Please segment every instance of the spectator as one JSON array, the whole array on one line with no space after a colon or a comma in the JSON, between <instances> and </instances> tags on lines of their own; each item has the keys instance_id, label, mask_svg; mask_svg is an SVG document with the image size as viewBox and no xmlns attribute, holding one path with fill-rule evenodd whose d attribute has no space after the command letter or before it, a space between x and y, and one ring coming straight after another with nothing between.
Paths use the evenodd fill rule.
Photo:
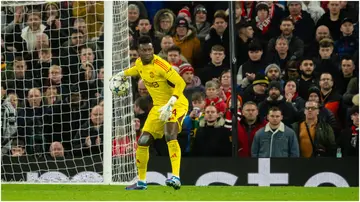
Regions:
<instances>
[{"instance_id":1,"label":"spectator","mask_svg":"<svg viewBox=\"0 0 360 202\"><path fill-rule=\"evenodd\" d=\"M92 108L90 116L90 120L86 121L81 127L74 139L74 143L75 147L74 152L78 155L84 156L93 155L98 155L103 152L102 151L103 137L103 123L104 119L103 114L104 109L100 106L96 106Z\"/></svg>"},{"instance_id":2,"label":"spectator","mask_svg":"<svg viewBox=\"0 0 360 202\"><path fill-rule=\"evenodd\" d=\"M252 83L257 75L265 75L265 68L267 65L265 59L261 56L263 56L263 49L260 43L259 42L254 40L249 45L248 53L249 57L249 60L240 66L238 71L237 78L237 84L241 86L241 88L245 89L248 85Z\"/></svg>"},{"instance_id":3,"label":"spectator","mask_svg":"<svg viewBox=\"0 0 360 202\"><path fill-rule=\"evenodd\" d=\"M230 135L230 131L223 127L225 122L219 113L216 107L212 105L208 105L205 109L205 115L204 119L201 119L199 123L199 128L196 133L193 148L193 156L209 156L214 157L227 156L231 156L231 143L229 139Z\"/></svg>"},{"instance_id":4,"label":"spectator","mask_svg":"<svg viewBox=\"0 0 360 202\"><path fill-rule=\"evenodd\" d=\"M49 112L48 108L44 107L43 104L40 90L37 88L33 88L29 90L27 99L25 104L25 108L20 108L18 112L17 125L18 123L18 137L25 139L26 151L27 154L40 154L46 151L45 148L48 148L47 143L51 136L51 127L52 121Z\"/></svg>"},{"instance_id":5,"label":"spectator","mask_svg":"<svg viewBox=\"0 0 360 202\"><path fill-rule=\"evenodd\" d=\"M278 107L281 111L283 123L288 126L289 126L297 120L297 113L296 109L291 103L287 102L285 98L281 94L281 86L279 82L277 81L271 81L269 84L269 97L265 98L267 99L263 101L259 104L259 114L261 118L265 118L270 108L274 107Z\"/></svg>"},{"instance_id":6,"label":"spectator","mask_svg":"<svg viewBox=\"0 0 360 202\"><path fill-rule=\"evenodd\" d=\"M265 72L266 77L269 79L269 82L274 81L275 81L279 82L281 87L280 91L283 91L283 87L285 82L280 78L281 70L279 66L275 64L271 64L266 67Z\"/></svg>"},{"instance_id":7,"label":"spectator","mask_svg":"<svg viewBox=\"0 0 360 202\"><path fill-rule=\"evenodd\" d=\"M167 49L167 53L166 57L168 62L174 66L178 68L179 68L179 66L185 63L187 63L187 61L181 53L181 49L177 46L173 45L175 46L172 46Z\"/></svg>"},{"instance_id":8,"label":"spectator","mask_svg":"<svg viewBox=\"0 0 360 202\"><path fill-rule=\"evenodd\" d=\"M136 99L134 103L134 112L137 119L138 117L140 124L140 128L141 130L147 118L149 112L151 108L150 104L146 98L147 97L140 97Z\"/></svg>"},{"instance_id":9,"label":"spectator","mask_svg":"<svg viewBox=\"0 0 360 202\"><path fill-rule=\"evenodd\" d=\"M251 157L251 147L255 133L266 125L267 121L263 119L261 119L258 115L258 109L257 104L251 101L248 101L243 105L242 110L242 115L241 119L238 124L238 156L241 157Z\"/></svg>"},{"instance_id":10,"label":"spectator","mask_svg":"<svg viewBox=\"0 0 360 202\"><path fill-rule=\"evenodd\" d=\"M59 96L58 92L56 87L52 86L48 87L44 93L44 105L46 106L50 106L56 104L60 104L61 102L61 96Z\"/></svg>"},{"instance_id":11,"label":"spectator","mask_svg":"<svg viewBox=\"0 0 360 202\"><path fill-rule=\"evenodd\" d=\"M348 17L352 19L358 19L358 6L357 2L351 2L351 3L349 1L340 1L340 3L341 11L345 13L344 16ZM352 6L349 4L353 3L354 3L355 3L355 7L354 4Z\"/></svg>"},{"instance_id":12,"label":"spectator","mask_svg":"<svg viewBox=\"0 0 360 202\"><path fill-rule=\"evenodd\" d=\"M220 89L219 96L224 100L228 100L231 96L232 92L231 83L231 70L226 70L221 73L220 80Z\"/></svg>"},{"instance_id":13,"label":"spectator","mask_svg":"<svg viewBox=\"0 0 360 202\"><path fill-rule=\"evenodd\" d=\"M253 22L253 27L255 28L254 33L256 38L260 39L263 47L267 46L268 41L272 38L278 36L280 33L279 27L280 23L273 20L272 15L269 11L269 7L267 3L268 2L258 2L256 5L256 16Z\"/></svg>"},{"instance_id":14,"label":"spectator","mask_svg":"<svg viewBox=\"0 0 360 202\"><path fill-rule=\"evenodd\" d=\"M287 62L285 68L285 72L283 78L285 80L293 80L297 81L300 77L300 73L299 66L298 62L294 60L291 60Z\"/></svg>"},{"instance_id":15,"label":"spectator","mask_svg":"<svg viewBox=\"0 0 360 202\"><path fill-rule=\"evenodd\" d=\"M205 41L202 48L203 56L203 60L205 64L209 61L209 57L213 46L217 45L221 45L224 49L225 57L224 64L229 64L230 63L229 58L229 37L227 19L225 12L226 11L220 10L218 10L214 15L214 20L212 28L210 30L209 34L205 37Z\"/></svg>"},{"instance_id":16,"label":"spectator","mask_svg":"<svg viewBox=\"0 0 360 202\"><path fill-rule=\"evenodd\" d=\"M81 126L89 117L89 106L88 102L84 100L79 92L72 91L68 97L67 95L64 101L61 105L54 105L53 108L52 118L53 122L52 124L53 130L53 134L52 135L53 141L61 141L66 151L73 151L73 146L72 142L79 130Z\"/></svg>"},{"instance_id":17,"label":"spectator","mask_svg":"<svg viewBox=\"0 0 360 202\"><path fill-rule=\"evenodd\" d=\"M314 75L314 64L313 60L309 57L304 57L301 62L299 70L300 68L301 75L299 79L298 80L299 86L298 93L299 91L299 96L305 99L308 97L308 89L313 86L318 86L318 82L315 76Z\"/></svg>"},{"instance_id":18,"label":"spectator","mask_svg":"<svg viewBox=\"0 0 360 202\"><path fill-rule=\"evenodd\" d=\"M302 57L304 52L304 43L299 37L294 34L294 29L295 29L293 20L290 18L284 18L281 22L280 27L281 33L280 37L281 36L287 39L288 41L290 59L293 60L298 59ZM271 39L268 44L268 53L274 53L275 52L276 40L278 37Z\"/></svg>"},{"instance_id":19,"label":"spectator","mask_svg":"<svg viewBox=\"0 0 360 202\"><path fill-rule=\"evenodd\" d=\"M302 10L308 12L316 25L317 22L325 12L323 8L320 6L320 2L316 1L302 1Z\"/></svg>"},{"instance_id":20,"label":"spectator","mask_svg":"<svg viewBox=\"0 0 360 202\"><path fill-rule=\"evenodd\" d=\"M30 71L29 71L24 59L20 56L16 56L14 60L12 68L9 64L8 73L6 76L6 80L8 89L8 93L12 93L12 92L16 93L20 100L20 102L24 102L24 100L29 89L30 89L34 87L40 87L40 84L38 83L34 80L32 80L32 75Z\"/></svg>"},{"instance_id":21,"label":"spectator","mask_svg":"<svg viewBox=\"0 0 360 202\"><path fill-rule=\"evenodd\" d=\"M332 38L330 34L329 28L328 27L324 25L321 25L317 27L315 34L315 38L311 44L305 49L304 54L306 56L313 57L317 57L319 54L319 43L322 39L326 38L330 39Z\"/></svg>"},{"instance_id":22,"label":"spectator","mask_svg":"<svg viewBox=\"0 0 360 202\"><path fill-rule=\"evenodd\" d=\"M174 40L174 44L180 47L182 53L189 63L194 67L198 67L196 59L200 53L200 42L198 38L196 37L196 33L195 28L189 27L189 23L188 22L185 18L179 17L178 17L175 22L175 27L176 32L173 38Z\"/></svg>"},{"instance_id":23,"label":"spectator","mask_svg":"<svg viewBox=\"0 0 360 202\"><path fill-rule=\"evenodd\" d=\"M238 66L239 65L241 65L246 62L249 58L248 51L250 42L253 39L254 31L252 27L251 23L243 22L244 23L239 23L235 28L237 31L236 36L238 37L235 43L236 43L236 51L237 55L236 57Z\"/></svg>"},{"instance_id":24,"label":"spectator","mask_svg":"<svg viewBox=\"0 0 360 202\"><path fill-rule=\"evenodd\" d=\"M285 38L281 36L276 40L275 50L277 51L272 54L271 53L267 55L267 62L269 63L273 63L280 67L282 73L283 72L284 72L286 64L290 60L290 56L288 52L289 48L288 40Z\"/></svg>"},{"instance_id":25,"label":"spectator","mask_svg":"<svg viewBox=\"0 0 360 202\"><path fill-rule=\"evenodd\" d=\"M228 70L229 66L224 62L225 57L225 50L223 46L219 45L214 45L211 49L210 56L211 60L208 64L203 67L205 68L198 69L197 73L200 77L201 81L206 82L211 80L214 78L219 78L222 72Z\"/></svg>"},{"instance_id":26,"label":"spectator","mask_svg":"<svg viewBox=\"0 0 360 202\"><path fill-rule=\"evenodd\" d=\"M225 122L224 127L229 129L232 130L232 117L233 115L231 107L232 105L231 94L230 96L227 100L226 98L226 107L227 105L225 116L224 114ZM242 97L239 95L237 95L237 117L238 123L241 119L242 113L241 114L242 104L243 106Z\"/></svg>"},{"instance_id":27,"label":"spectator","mask_svg":"<svg viewBox=\"0 0 360 202\"><path fill-rule=\"evenodd\" d=\"M350 81L351 80L356 77L355 72L355 66L354 62L351 57L347 56L344 56L341 61L340 66L341 64L341 75L337 76L340 77L336 82L336 86L337 92L341 95L343 95L346 91L347 88Z\"/></svg>"},{"instance_id":28,"label":"spectator","mask_svg":"<svg viewBox=\"0 0 360 202\"><path fill-rule=\"evenodd\" d=\"M329 124L318 119L319 111L319 106L317 102L311 101L307 101L305 105L305 121L294 123L292 126L297 136L299 141L300 153L301 157L309 158L312 157L326 156L330 156L335 157L335 152L336 146L334 132Z\"/></svg>"},{"instance_id":29,"label":"spectator","mask_svg":"<svg viewBox=\"0 0 360 202\"><path fill-rule=\"evenodd\" d=\"M9 95L5 100L1 102L1 140L2 154L7 153L11 148L12 138L17 135L17 98L16 94L9 94Z\"/></svg>"},{"instance_id":30,"label":"spectator","mask_svg":"<svg viewBox=\"0 0 360 202\"><path fill-rule=\"evenodd\" d=\"M258 104L266 99L267 95L267 89L269 82L267 78L265 76L261 75L257 75L255 78L255 79L252 84L246 88L242 94L243 102L245 103L249 101L252 101Z\"/></svg>"},{"instance_id":31,"label":"spectator","mask_svg":"<svg viewBox=\"0 0 360 202\"><path fill-rule=\"evenodd\" d=\"M139 53L138 55L137 47L131 46L133 47L130 47L129 53L130 59L136 58L135 59L139 58Z\"/></svg>"},{"instance_id":32,"label":"spectator","mask_svg":"<svg viewBox=\"0 0 360 202\"><path fill-rule=\"evenodd\" d=\"M307 47L312 41L314 36L315 28L315 24L311 17L311 16L308 12L303 10L302 7L301 1L288 1L287 4L289 11L289 15L288 17L292 20L293 20L295 31L294 29L293 35L299 37L303 42L305 47Z\"/></svg>"},{"instance_id":33,"label":"spectator","mask_svg":"<svg viewBox=\"0 0 360 202\"><path fill-rule=\"evenodd\" d=\"M199 4L194 8L194 13L195 19L194 26L196 29L197 37L200 41L202 45L205 41L205 37L210 33L211 24L207 21L207 10L203 5Z\"/></svg>"},{"instance_id":34,"label":"spectator","mask_svg":"<svg viewBox=\"0 0 360 202\"><path fill-rule=\"evenodd\" d=\"M61 159L65 158L64 148L62 144L60 143L62 142L55 142L51 143L49 151L50 152L50 156L54 159Z\"/></svg>"},{"instance_id":35,"label":"spectator","mask_svg":"<svg viewBox=\"0 0 360 202\"><path fill-rule=\"evenodd\" d=\"M51 48L48 46L46 45L42 47L39 52L39 59L37 63L33 66L32 70L33 78L34 76L33 80L43 85L45 85L48 83L47 79L48 81L49 70L51 66L57 66L60 64L56 56L54 58L51 52Z\"/></svg>"},{"instance_id":36,"label":"spectator","mask_svg":"<svg viewBox=\"0 0 360 202\"><path fill-rule=\"evenodd\" d=\"M297 140L296 135L292 129L285 125L282 121L283 117L280 109L276 107L271 107L268 112L267 119L270 121L264 127L257 131L253 139L251 150L251 156L259 158L276 158L295 157L299 157L299 145Z\"/></svg>"},{"instance_id":37,"label":"spectator","mask_svg":"<svg viewBox=\"0 0 360 202\"><path fill-rule=\"evenodd\" d=\"M138 82L138 93L140 97L144 97L149 96L149 93L142 79L141 78Z\"/></svg>"},{"instance_id":38,"label":"spectator","mask_svg":"<svg viewBox=\"0 0 360 202\"><path fill-rule=\"evenodd\" d=\"M320 76L321 74L325 72L329 72L336 82L339 78L339 65L338 58L334 52L334 44L332 40L330 39L324 38L326 39L322 39L319 43L319 55L316 60L315 58L314 60L316 68L314 69L315 73L316 76Z\"/></svg>"},{"instance_id":39,"label":"spectator","mask_svg":"<svg viewBox=\"0 0 360 202\"><path fill-rule=\"evenodd\" d=\"M141 18L140 16L138 23L137 30L135 33L134 40L136 41L135 44L137 44L137 41L139 37L146 35L150 37L151 38L154 49L154 52L157 53L160 51L160 40L162 40L154 36L154 29L153 31L152 26L149 19L147 18Z\"/></svg>"},{"instance_id":40,"label":"spectator","mask_svg":"<svg viewBox=\"0 0 360 202\"><path fill-rule=\"evenodd\" d=\"M209 81L205 83L206 96L206 100L205 98L206 106L213 105L217 108L217 113L221 116L223 116L225 114L226 106L225 101L218 96L219 92L219 85L217 82L213 81Z\"/></svg>"},{"instance_id":41,"label":"spectator","mask_svg":"<svg viewBox=\"0 0 360 202\"><path fill-rule=\"evenodd\" d=\"M329 11L328 11L319 19L317 23L317 27L321 25L324 25L328 27L330 31L332 38L334 41L338 40L340 37L340 33L341 23L345 16L343 11L341 11L340 2L338 1L329 1L328 3L328 7Z\"/></svg>"},{"instance_id":42,"label":"spectator","mask_svg":"<svg viewBox=\"0 0 360 202\"><path fill-rule=\"evenodd\" d=\"M25 23L25 19L26 7L24 6L15 6L14 8L15 12L13 14L14 17L12 22L3 27L2 28L2 34L4 34L4 36L0 38L4 39L4 45L5 50L11 53L12 52L18 52L23 51L25 47L23 47L21 34L21 30L25 28L26 24ZM5 25L4 23L1 24ZM1 51L4 52L6 51Z\"/></svg>"},{"instance_id":43,"label":"spectator","mask_svg":"<svg viewBox=\"0 0 360 202\"><path fill-rule=\"evenodd\" d=\"M140 16L140 11L139 6L135 3L133 4L129 4L128 7L128 17L129 27L132 33L135 33L137 25L138 25L138 20Z\"/></svg>"},{"instance_id":44,"label":"spectator","mask_svg":"<svg viewBox=\"0 0 360 202\"><path fill-rule=\"evenodd\" d=\"M85 18L87 26L88 34L87 38L91 40L92 38L101 36L100 35L100 27L103 25L104 21L104 4L103 2L93 1L77 1L73 2L73 7L72 12L73 16L78 17Z\"/></svg>"},{"instance_id":45,"label":"spectator","mask_svg":"<svg viewBox=\"0 0 360 202\"><path fill-rule=\"evenodd\" d=\"M185 63L179 66L179 73L180 75L184 80L186 84L186 86L184 92L185 97L190 101L191 101L191 95L195 92L205 92L205 89L201 82L200 78L194 75L194 70L190 64L189 63ZM188 103L191 104L191 102Z\"/></svg>"},{"instance_id":46,"label":"spectator","mask_svg":"<svg viewBox=\"0 0 360 202\"><path fill-rule=\"evenodd\" d=\"M359 94L359 91L358 78L356 77L350 80L345 93L344 92L343 98L344 104L349 105L347 106L351 106L353 105L352 101L354 97L354 96Z\"/></svg>"},{"instance_id":47,"label":"spectator","mask_svg":"<svg viewBox=\"0 0 360 202\"><path fill-rule=\"evenodd\" d=\"M11 155L12 157L16 157L25 156L26 154L24 141L23 141L20 139L16 139L11 142Z\"/></svg>"},{"instance_id":48,"label":"spectator","mask_svg":"<svg viewBox=\"0 0 360 202\"><path fill-rule=\"evenodd\" d=\"M176 17L174 13L169 9L162 9L158 11L157 12L154 17L153 23L154 35L158 40L162 40L163 37L167 35L171 35L172 28L174 24Z\"/></svg>"},{"instance_id":49,"label":"spectator","mask_svg":"<svg viewBox=\"0 0 360 202\"><path fill-rule=\"evenodd\" d=\"M186 19L189 24L191 24L192 20L191 19L191 15L189 7L186 6L181 9L180 10L178 13L177 17L181 17Z\"/></svg>"},{"instance_id":50,"label":"spectator","mask_svg":"<svg viewBox=\"0 0 360 202\"><path fill-rule=\"evenodd\" d=\"M285 84L284 90L284 94L286 101L287 102L292 104L294 108L298 111L304 108L305 104L305 100L298 95L297 89L298 89L297 85L298 85L296 81L294 80L288 80Z\"/></svg>"},{"instance_id":51,"label":"spectator","mask_svg":"<svg viewBox=\"0 0 360 202\"><path fill-rule=\"evenodd\" d=\"M334 83L333 79L330 73L322 73L320 77L320 80L319 84L321 92L320 96L320 100L322 104L334 114L338 121L339 121L341 117L340 116L342 104L342 96L335 91L335 89L333 89Z\"/></svg>"},{"instance_id":52,"label":"spectator","mask_svg":"<svg viewBox=\"0 0 360 202\"><path fill-rule=\"evenodd\" d=\"M347 55L353 55L359 48L359 44L358 37L354 32L354 24L353 26L354 21L352 19L348 18L344 18L341 23L340 31L341 31L340 37L338 41L336 41L335 46L335 51L338 55L341 58Z\"/></svg>"},{"instance_id":53,"label":"spectator","mask_svg":"<svg viewBox=\"0 0 360 202\"><path fill-rule=\"evenodd\" d=\"M192 143L194 140L194 138L196 134L196 132L199 127L199 121L204 118L205 108L206 104L205 100L205 96L203 93L199 92L194 92L191 97L192 109L185 119L191 119L192 125L190 133L191 141Z\"/></svg>"},{"instance_id":54,"label":"spectator","mask_svg":"<svg viewBox=\"0 0 360 202\"><path fill-rule=\"evenodd\" d=\"M159 56L165 60L167 60L169 63L168 58L168 50L172 47L174 46L174 42L172 37L169 35L164 35L166 36L162 37L160 47L161 45L161 49L157 56ZM179 52L180 56L182 62L187 62L186 58L181 54L181 49L179 48L177 48L178 52ZM177 64L176 61L175 63ZM178 66L180 65L175 65Z\"/></svg>"},{"instance_id":55,"label":"spectator","mask_svg":"<svg viewBox=\"0 0 360 202\"><path fill-rule=\"evenodd\" d=\"M64 100L66 96L70 93L70 86L67 84L62 82L63 75L62 74L62 68L56 65L52 65L54 66L51 66L48 75L48 79L45 83L44 87L50 87L50 86L54 87L61 98L59 99Z\"/></svg>"},{"instance_id":56,"label":"spectator","mask_svg":"<svg viewBox=\"0 0 360 202\"><path fill-rule=\"evenodd\" d=\"M355 156L358 157L359 155L359 107L357 106L353 106L350 110L349 114L351 118L352 123L343 130L342 131L337 141L342 151L342 155L345 157L351 156Z\"/></svg>"},{"instance_id":57,"label":"spectator","mask_svg":"<svg viewBox=\"0 0 360 202\"><path fill-rule=\"evenodd\" d=\"M26 49L21 49L24 50L30 51L34 51L36 46L36 36L44 32L46 28L46 26L41 23L41 12L37 10L32 10L27 13L27 24L28 26L21 30L21 36L25 43L26 47ZM22 51L20 50L18 50L18 51Z\"/></svg>"}]
</instances>

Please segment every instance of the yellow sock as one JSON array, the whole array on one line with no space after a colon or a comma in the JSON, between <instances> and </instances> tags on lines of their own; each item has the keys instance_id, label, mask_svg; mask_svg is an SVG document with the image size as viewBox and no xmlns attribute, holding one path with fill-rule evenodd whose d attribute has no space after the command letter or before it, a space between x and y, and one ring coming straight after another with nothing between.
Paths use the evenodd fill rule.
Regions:
<instances>
[{"instance_id":1,"label":"yellow sock","mask_svg":"<svg viewBox=\"0 0 360 202\"><path fill-rule=\"evenodd\" d=\"M167 143L168 147L169 154L172 167L172 172L173 176L180 177L180 170L181 154L181 150L177 140L172 140Z\"/></svg>"},{"instance_id":2,"label":"yellow sock","mask_svg":"<svg viewBox=\"0 0 360 202\"><path fill-rule=\"evenodd\" d=\"M136 164L138 169L139 179L140 180L145 182L146 180L147 165L149 160L149 146L138 146L136 152Z\"/></svg>"}]
</instances>

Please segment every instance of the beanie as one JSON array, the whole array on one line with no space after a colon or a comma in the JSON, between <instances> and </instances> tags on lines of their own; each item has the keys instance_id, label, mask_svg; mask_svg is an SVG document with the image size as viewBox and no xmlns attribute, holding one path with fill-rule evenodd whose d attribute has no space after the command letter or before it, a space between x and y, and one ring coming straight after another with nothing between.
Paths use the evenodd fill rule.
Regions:
<instances>
[{"instance_id":1,"label":"beanie","mask_svg":"<svg viewBox=\"0 0 360 202\"><path fill-rule=\"evenodd\" d=\"M280 82L276 81L271 81L268 88L269 90L273 88L275 88L279 90L280 92L281 90L281 86Z\"/></svg>"},{"instance_id":2,"label":"beanie","mask_svg":"<svg viewBox=\"0 0 360 202\"><path fill-rule=\"evenodd\" d=\"M257 74L259 75L256 75L254 82L253 80L253 85L260 84L264 84L268 85L269 83L268 78L261 74Z\"/></svg>"},{"instance_id":3,"label":"beanie","mask_svg":"<svg viewBox=\"0 0 360 202\"><path fill-rule=\"evenodd\" d=\"M194 70L192 66L190 65L192 64L186 63L182 64L179 66L179 73L181 77L185 72L190 71L193 73L194 73Z\"/></svg>"},{"instance_id":4,"label":"beanie","mask_svg":"<svg viewBox=\"0 0 360 202\"><path fill-rule=\"evenodd\" d=\"M314 86L313 86L309 88L308 91L308 97L307 101L309 98L310 94L315 93L318 95L318 96L320 100L321 96L320 89L318 87Z\"/></svg>"},{"instance_id":5,"label":"beanie","mask_svg":"<svg viewBox=\"0 0 360 202\"><path fill-rule=\"evenodd\" d=\"M183 13L184 14L188 17L191 18L191 14L189 10L185 8L181 9L178 13L178 17L179 15L179 14Z\"/></svg>"},{"instance_id":6,"label":"beanie","mask_svg":"<svg viewBox=\"0 0 360 202\"><path fill-rule=\"evenodd\" d=\"M265 74L267 75L268 71L272 68L276 68L280 73L281 71L280 67L276 64L271 64L267 66L265 70Z\"/></svg>"},{"instance_id":7,"label":"beanie","mask_svg":"<svg viewBox=\"0 0 360 202\"><path fill-rule=\"evenodd\" d=\"M175 21L175 27L184 27L189 28L189 24L187 20L183 17L177 17Z\"/></svg>"}]
</instances>

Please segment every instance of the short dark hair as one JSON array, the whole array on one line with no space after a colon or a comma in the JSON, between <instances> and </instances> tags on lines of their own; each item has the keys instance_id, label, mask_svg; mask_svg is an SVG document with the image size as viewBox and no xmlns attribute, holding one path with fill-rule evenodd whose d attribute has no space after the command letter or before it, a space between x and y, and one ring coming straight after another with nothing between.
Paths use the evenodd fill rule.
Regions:
<instances>
[{"instance_id":1,"label":"short dark hair","mask_svg":"<svg viewBox=\"0 0 360 202\"><path fill-rule=\"evenodd\" d=\"M137 52L137 47L133 45L134 46L131 46L129 50L136 50Z\"/></svg>"},{"instance_id":2,"label":"short dark hair","mask_svg":"<svg viewBox=\"0 0 360 202\"><path fill-rule=\"evenodd\" d=\"M282 115L282 112L280 108L276 106L272 106L268 111L268 115L271 111L275 112L276 111L280 111Z\"/></svg>"},{"instance_id":3,"label":"short dark hair","mask_svg":"<svg viewBox=\"0 0 360 202\"><path fill-rule=\"evenodd\" d=\"M24 141L20 139L13 139L11 143L11 148L15 147L19 147L24 148L25 146Z\"/></svg>"},{"instance_id":4,"label":"short dark hair","mask_svg":"<svg viewBox=\"0 0 360 202\"><path fill-rule=\"evenodd\" d=\"M261 44L258 40L252 40L249 45L248 47L248 51L263 51L263 48Z\"/></svg>"},{"instance_id":5,"label":"short dark hair","mask_svg":"<svg viewBox=\"0 0 360 202\"><path fill-rule=\"evenodd\" d=\"M217 45L219 44L212 46L211 51L221 51L225 53L225 48L221 45Z\"/></svg>"},{"instance_id":6,"label":"short dark hair","mask_svg":"<svg viewBox=\"0 0 360 202\"><path fill-rule=\"evenodd\" d=\"M175 45L171 46L167 51L168 52L176 51L180 54L181 54L181 50L180 47L179 47Z\"/></svg>"},{"instance_id":7,"label":"short dark hair","mask_svg":"<svg viewBox=\"0 0 360 202\"><path fill-rule=\"evenodd\" d=\"M136 99L134 104L140 108L142 110L146 112L147 112L147 111L149 107L149 102L147 97L146 96L144 97L140 97Z\"/></svg>"},{"instance_id":8,"label":"short dark hair","mask_svg":"<svg viewBox=\"0 0 360 202\"><path fill-rule=\"evenodd\" d=\"M282 19L280 24L282 24L282 22L286 21L291 22L294 26L294 21L290 18L288 17L286 17Z\"/></svg>"},{"instance_id":9,"label":"short dark hair","mask_svg":"<svg viewBox=\"0 0 360 202\"><path fill-rule=\"evenodd\" d=\"M198 101L205 100L205 96L204 93L198 92L194 92L191 97L192 101Z\"/></svg>"},{"instance_id":10,"label":"short dark hair","mask_svg":"<svg viewBox=\"0 0 360 202\"><path fill-rule=\"evenodd\" d=\"M244 103L242 108L245 108L246 105L255 105L258 110L257 104L253 101L248 101Z\"/></svg>"},{"instance_id":11,"label":"short dark hair","mask_svg":"<svg viewBox=\"0 0 360 202\"><path fill-rule=\"evenodd\" d=\"M17 61L24 61L24 58L21 56L16 56L15 55L14 62Z\"/></svg>"},{"instance_id":12,"label":"short dark hair","mask_svg":"<svg viewBox=\"0 0 360 202\"><path fill-rule=\"evenodd\" d=\"M150 36L144 35L142 36L140 36L138 40L138 45L144 44L148 44L152 43L152 38L151 40Z\"/></svg>"},{"instance_id":13,"label":"short dark hair","mask_svg":"<svg viewBox=\"0 0 360 202\"><path fill-rule=\"evenodd\" d=\"M354 59L349 55L344 55L341 59L340 64L342 64L343 60L351 60L355 66L354 61Z\"/></svg>"}]
</instances>

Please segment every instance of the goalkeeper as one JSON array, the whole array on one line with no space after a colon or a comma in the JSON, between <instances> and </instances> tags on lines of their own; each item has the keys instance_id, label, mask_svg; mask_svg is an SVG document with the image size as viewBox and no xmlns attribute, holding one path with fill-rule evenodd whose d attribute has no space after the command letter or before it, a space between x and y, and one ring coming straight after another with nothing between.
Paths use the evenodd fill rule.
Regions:
<instances>
[{"instance_id":1,"label":"goalkeeper","mask_svg":"<svg viewBox=\"0 0 360 202\"><path fill-rule=\"evenodd\" d=\"M109 82L113 82L113 78L120 79L124 76L140 76L153 100L153 107L149 113L144 125L142 134L138 140L138 146L136 152L136 163L139 175L139 181L133 185L126 187L127 190L138 190L147 189L146 176L148 160L149 160L149 147L155 139L161 139L165 133L172 169L172 177L165 182L167 186L171 186L175 189L180 189L181 184L179 175L180 171L181 151L177 138L178 133L180 133L182 128L182 124L188 110L188 101L183 94L186 84L182 78L172 67L169 63L158 56L154 54L154 49L152 43L151 38L147 36L141 36L138 40L138 50L140 58L137 59L134 66L126 70L115 75Z\"/></svg>"}]
</instances>

